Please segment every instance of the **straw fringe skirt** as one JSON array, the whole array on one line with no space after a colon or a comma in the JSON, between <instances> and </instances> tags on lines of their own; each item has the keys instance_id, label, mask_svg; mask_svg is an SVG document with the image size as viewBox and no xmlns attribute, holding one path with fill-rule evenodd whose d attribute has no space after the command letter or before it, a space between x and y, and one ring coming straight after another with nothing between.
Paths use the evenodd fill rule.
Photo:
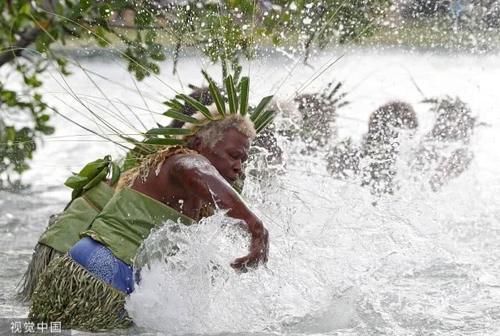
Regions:
<instances>
[{"instance_id":1,"label":"straw fringe skirt","mask_svg":"<svg viewBox=\"0 0 500 336\"><path fill-rule=\"evenodd\" d=\"M34 322L60 322L63 329L74 329L92 331L96 331L130 327L132 323L125 309L125 293L115 289L91 274L67 255L53 261L41 276L32 298L32 303L29 315L30 320Z\"/></svg>"},{"instance_id":2,"label":"straw fringe skirt","mask_svg":"<svg viewBox=\"0 0 500 336\"><path fill-rule=\"evenodd\" d=\"M31 300L34 291L39 280L40 275L46 270L51 261L62 256L63 254L52 248L39 242L35 247L31 262L29 264L27 270L23 276L18 286L17 298L21 301L25 302Z\"/></svg>"},{"instance_id":3,"label":"straw fringe skirt","mask_svg":"<svg viewBox=\"0 0 500 336\"><path fill-rule=\"evenodd\" d=\"M37 243L34 249L33 255L26 271L20 281L17 287L17 298L21 301L25 302L31 300L34 291L39 280L40 275L46 270L51 261L62 256L64 254L42 243ZM60 214L56 215L52 215L49 220L48 224L48 228L56 222Z\"/></svg>"}]
</instances>

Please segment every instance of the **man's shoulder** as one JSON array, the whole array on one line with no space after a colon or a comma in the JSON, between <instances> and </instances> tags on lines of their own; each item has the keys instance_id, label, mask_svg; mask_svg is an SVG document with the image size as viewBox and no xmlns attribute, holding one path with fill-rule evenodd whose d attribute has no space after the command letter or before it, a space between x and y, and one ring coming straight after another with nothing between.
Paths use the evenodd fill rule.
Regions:
<instances>
[{"instance_id":1,"label":"man's shoulder","mask_svg":"<svg viewBox=\"0 0 500 336\"><path fill-rule=\"evenodd\" d=\"M205 168L212 167L211 162L202 155L194 152L192 153L180 153L169 158L168 163L168 168L172 168L177 171Z\"/></svg>"},{"instance_id":2,"label":"man's shoulder","mask_svg":"<svg viewBox=\"0 0 500 336\"><path fill-rule=\"evenodd\" d=\"M191 161L195 162L196 161L207 161L205 157L198 153L194 152L189 152L191 153L178 153L174 155L169 158L169 161L174 162L180 162L182 163Z\"/></svg>"},{"instance_id":3,"label":"man's shoulder","mask_svg":"<svg viewBox=\"0 0 500 336\"><path fill-rule=\"evenodd\" d=\"M194 180L192 179L198 179L202 176L215 174L217 171L207 158L202 155L195 153L188 153L186 154L180 154L169 159L170 162L163 166L166 171L168 178L183 183Z\"/></svg>"}]
</instances>

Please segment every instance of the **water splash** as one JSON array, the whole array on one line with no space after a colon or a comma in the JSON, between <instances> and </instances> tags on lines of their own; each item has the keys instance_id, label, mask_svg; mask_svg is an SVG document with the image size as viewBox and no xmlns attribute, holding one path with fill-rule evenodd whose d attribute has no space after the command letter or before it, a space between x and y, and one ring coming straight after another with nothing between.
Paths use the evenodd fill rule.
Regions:
<instances>
[{"instance_id":1,"label":"water splash","mask_svg":"<svg viewBox=\"0 0 500 336\"><path fill-rule=\"evenodd\" d=\"M237 274L229 265L234 258L244 255L248 245L248 237L235 221L219 213L193 226L166 225L147 238L142 255L149 259L149 266L142 269L142 281L127 303L127 308L137 325L169 334L272 333L323 333L337 331L360 333L403 334L416 331L477 331L478 326L457 319L481 301L474 298L485 296L493 287L491 281L497 272L485 258L483 250L474 248L470 240L490 244L498 240L498 231L486 225L476 239L470 229L493 215L483 205L479 190L476 198L456 195L458 190L474 190L474 174L466 173L438 194L421 187L418 181L404 180L397 195L378 198L377 206L372 205L373 197L368 190L354 183L331 180L320 161L313 170L304 169L299 160L288 166L286 172L263 186L258 180L247 179L244 195L268 227L271 239L270 257L268 265L244 274ZM480 328L487 326L488 316L481 312ZM179 251L174 255L169 255L168 248L174 246ZM494 311L491 300L483 310Z\"/></svg>"}]
</instances>

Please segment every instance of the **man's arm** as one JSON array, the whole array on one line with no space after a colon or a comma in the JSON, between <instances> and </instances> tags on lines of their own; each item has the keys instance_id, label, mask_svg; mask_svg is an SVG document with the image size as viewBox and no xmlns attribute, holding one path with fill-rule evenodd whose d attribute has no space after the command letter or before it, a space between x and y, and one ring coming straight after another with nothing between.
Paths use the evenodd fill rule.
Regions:
<instances>
[{"instance_id":1,"label":"man's arm","mask_svg":"<svg viewBox=\"0 0 500 336\"><path fill-rule=\"evenodd\" d=\"M246 223L247 228L251 235L251 241L249 254L234 261L231 266L242 271L248 266L253 267L257 266L259 261L267 262L268 246L268 233L260 219L248 208L239 195L219 173L216 169L204 156L188 154L173 157L174 161L170 170L170 178L181 185L194 197L199 198L208 203L215 203L219 208L228 210L228 216L242 220Z\"/></svg>"}]
</instances>

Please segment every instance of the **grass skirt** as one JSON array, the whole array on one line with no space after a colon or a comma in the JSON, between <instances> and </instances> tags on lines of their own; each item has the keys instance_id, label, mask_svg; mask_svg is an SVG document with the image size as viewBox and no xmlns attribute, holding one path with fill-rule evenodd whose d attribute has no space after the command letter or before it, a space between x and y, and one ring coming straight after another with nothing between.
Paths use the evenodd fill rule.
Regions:
<instances>
[{"instance_id":1,"label":"grass skirt","mask_svg":"<svg viewBox=\"0 0 500 336\"><path fill-rule=\"evenodd\" d=\"M17 295L18 299L25 302L31 300L34 291L38 283L40 276L47 268L51 261L62 256L62 253L44 244L38 243L35 248L32 257L27 269L22 278L18 286L18 290Z\"/></svg>"},{"instance_id":2,"label":"grass skirt","mask_svg":"<svg viewBox=\"0 0 500 336\"><path fill-rule=\"evenodd\" d=\"M21 301L27 301L31 300L34 291L38 282L40 276L46 269L52 260L63 255L64 254L42 243L38 243L35 247L31 260L26 271L20 281L17 287L17 298ZM59 215L52 215L49 220L48 227L55 223Z\"/></svg>"},{"instance_id":3,"label":"grass skirt","mask_svg":"<svg viewBox=\"0 0 500 336\"><path fill-rule=\"evenodd\" d=\"M120 292L94 276L74 261L67 255L53 261L41 276L38 284L33 294L29 317L32 322L60 322L63 329L74 329L90 331L97 331L131 327L132 323L125 309L125 293Z\"/></svg>"}]
</instances>

